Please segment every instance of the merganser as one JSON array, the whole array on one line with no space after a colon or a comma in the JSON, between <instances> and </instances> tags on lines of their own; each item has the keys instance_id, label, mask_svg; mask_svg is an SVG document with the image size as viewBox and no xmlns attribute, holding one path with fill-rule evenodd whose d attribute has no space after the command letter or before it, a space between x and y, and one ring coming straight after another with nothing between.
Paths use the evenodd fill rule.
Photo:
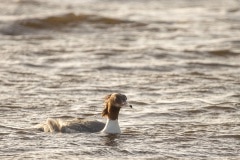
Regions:
<instances>
[{"instance_id":1,"label":"merganser","mask_svg":"<svg viewBox=\"0 0 240 160\"><path fill-rule=\"evenodd\" d=\"M132 108L132 105L129 105L127 101L127 97L125 95L118 93L114 93L106 96L104 100L104 108L102 112L102 117L107 117L107 121L105 125L104 123L97 121L89 121L81 119L77 119L62 121L64 120L58 119L48 118L47 121L37 126L38 130L46 132L63 132L67 133L78 132L92 132L90 133L97 132L101 132L111 134L120 134L121 132L118 121L118 117L120 109L123 107L128 106Z\"/></svg>"}]
</instances>

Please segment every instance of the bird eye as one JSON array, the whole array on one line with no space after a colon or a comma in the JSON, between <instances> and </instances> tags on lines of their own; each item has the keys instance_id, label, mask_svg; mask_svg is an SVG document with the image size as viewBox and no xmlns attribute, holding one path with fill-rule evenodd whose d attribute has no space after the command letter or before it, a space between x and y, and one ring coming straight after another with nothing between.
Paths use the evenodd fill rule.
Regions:
<instances>
[{"instance_id":1,"label":"bird eye","mask_svg":"<svg viewBox=\"0 0 240 160\"><path fill-rule=\"evenodd\" d=\"M122 102L121 101L121 98L117 97L116 97L115 101L118 103Z\"/></svg>"}]
</instances>

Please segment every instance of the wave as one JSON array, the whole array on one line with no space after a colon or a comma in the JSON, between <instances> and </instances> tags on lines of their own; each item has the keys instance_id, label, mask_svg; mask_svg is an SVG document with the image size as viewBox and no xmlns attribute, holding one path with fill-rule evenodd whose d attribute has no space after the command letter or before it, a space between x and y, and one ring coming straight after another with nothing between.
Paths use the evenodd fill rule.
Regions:
<instances>
[{"instance_id":1,"label":"wave","mask_svg":"<svg viewBox=\"0 0 240 160\"><path fill-rule=\"evenodd\" d=\"M128 21L122 20L113 18L97 16L98 15L91 15L83 14L77 15L73 13L70 13L66 14L57 16L53 16L42 18L27 19L19 22L19 24L20 24L27 27L36 28L49 28L62 26L73 23L85 22L86 23L98 23L112 25L126 23L131 23Z\"/></svg>"},{"instance_id":2,"label":"wave","mask_svg":"<svg viewBox=\"0 0 240 160\"><path fill-rule=\"evenodd\" d=\"M240 54L235 52L234 52L230 50L225 49L221 50L222 49L218 50L215 50L207 51L210 55L219 56L225 57L230 56L237 56Z\"/></svg>"},{"instance_id":3,"label":"wave","mask_svg":"<svg viewBox=\"0 0 240 160\"><path fill-rule=\"evenodd\" d=\"M209 137L211 138L231 138L235 139L240 140L240 135L238 134L227 134L223 135L211 136Z\"/></svg>"},{"instance_id":4,"label":"wave","mask_svg":"<svg viewBox=\"0 0 240 160\"><path fill-rule=\"evenodd\" d=\"M209 67L213 68L222 67L232 68L236 68L240 67L240 65L234 64L227 64L227 63L225 64L221 63L207 62L190 62L186 64L190 65L192 67L197 67L195 66L202 67Z\"/></svg>"},{"instance_id":5,"label":"wave","mask_svg":"<svg viewBox=\"0 0 240 160\"><path fill-rule=\"evenodd\" d=\"M210 50L201 50L203 51L197 50L185 50L185 52L193 53L202 54L207 54L208 56L215 57L235 57L240 56L240 53L238 51L234 51L230 49L212 49ZM229 44L229 42L233 44L235 43L237 44L240 42L238 41L228 41Z\"/></svg>"},{"instance_id":6,"label":"wave","mask_svg":"<svg viewBox=\"0 0 240 160\"><path fill-rule=\"evenodd\" d=\"M14 21L10 26L6 27L4 31L1 31L5 34L21 34L21 32L25 33L27 33L23 31L27 29L30 31L41 30L51 29L52 30L58 30L58 31L62 28L66 27L70 27L77 24L92 24L99 25L99 27L108 27L116 25L127 24L131 24L135 26L141 25L145 25L143 23L133 22L135 21L124 20L116 18L107 17L98 15L90 14L83 14L67 13L65 14L57 15L53 16L39 17L31 18L27 18L19 20Z\"/></svg>"},{"instance_id":7,"label":"wave","mask_svg":"<svg viewBox=\"0 0 240 160\"><path fill-rule=\"evenodd\" d=\"M233 111L231 112L238 110L234 107L232 107L228 106L230 107L226 106L213 105L209 105L211 106L207 106L203 108L208 110L223 111Z\"/></svg>"}]
</instances>

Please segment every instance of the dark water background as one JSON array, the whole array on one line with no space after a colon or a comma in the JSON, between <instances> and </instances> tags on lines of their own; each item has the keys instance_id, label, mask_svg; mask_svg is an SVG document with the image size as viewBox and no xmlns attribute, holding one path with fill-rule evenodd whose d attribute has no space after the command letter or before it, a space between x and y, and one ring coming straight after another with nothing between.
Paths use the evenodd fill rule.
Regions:
<instances>
[{"instance_id":1,"label":"dark water background","mask_svg":"<svg viewBox=\"0 0 240 160\"><path fill-rule=\"evenodd\" d=\"M84 1L72 0L0 0L0 159L134 159L240 159L240 1L234 0L147 0L88 0ZM74 134L57 134L41 133L31 129L37 124L45 120L49 117L70 117L89 118L103 120L100 116L104 96L113 92L118 92L126 94L134 109L125 109L121 110L119 121L123 134L116 136L80 133Z\"/></svg>"}]
</instances>

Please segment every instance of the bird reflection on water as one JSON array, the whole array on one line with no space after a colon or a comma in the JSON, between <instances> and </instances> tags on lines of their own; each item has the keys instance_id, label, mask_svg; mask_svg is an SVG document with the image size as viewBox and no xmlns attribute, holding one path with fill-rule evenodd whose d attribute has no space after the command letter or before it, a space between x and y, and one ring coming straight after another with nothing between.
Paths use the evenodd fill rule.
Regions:
<instances>
[{"instance_id":1,"label":"bird reflection on water","mask_svg":"<svg viewBox=\"0 0 240 160\"><path fill-rule=\"evenodd\" d=\"M109 134L105 135L103 138L102 136L103 140L103 144L106 146L118 146L119 145L117 141L119 140L117 139L121 137L120 136L119 134Z\"/></svg>"}]
</instances>

